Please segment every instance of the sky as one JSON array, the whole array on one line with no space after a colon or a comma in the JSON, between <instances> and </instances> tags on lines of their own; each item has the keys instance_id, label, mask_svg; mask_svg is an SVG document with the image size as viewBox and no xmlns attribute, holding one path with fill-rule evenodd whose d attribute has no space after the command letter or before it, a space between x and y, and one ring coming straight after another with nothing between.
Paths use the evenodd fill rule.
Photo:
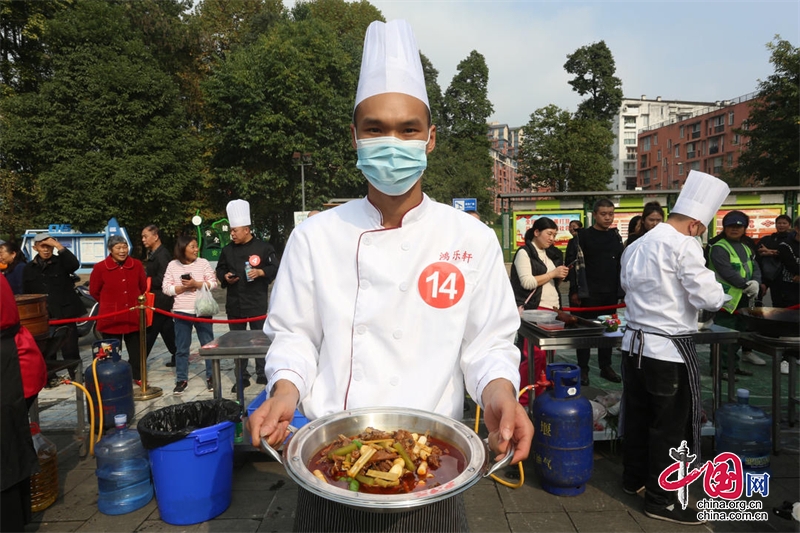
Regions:
<instances>
[{"instance_id":1,"label":"sky","mask_svg":"<svg viewBox=\"0 0 800 533\"><path fill-rule=\"evenodd\" d=\"M369 0L388 20L402 18L411 24L421 50L439 72L439 84L444 92L457 70L457 65L474 49L484 55L489 69L488 93L495 110L488 120L523 127L535 110L550 104L574 111L582 99L568 83L571 76L562 68L569 54L581 47L603 40L612 52L625 97L673 100L708 101L729 100L757 91L759 82L774 72L766 45L778 34L794 46L800 45L800 2L795 1L621 1L575 2L565 1ZM294 0L284 0L284 5L291 8Z\"/></svg>"}]
</instances>

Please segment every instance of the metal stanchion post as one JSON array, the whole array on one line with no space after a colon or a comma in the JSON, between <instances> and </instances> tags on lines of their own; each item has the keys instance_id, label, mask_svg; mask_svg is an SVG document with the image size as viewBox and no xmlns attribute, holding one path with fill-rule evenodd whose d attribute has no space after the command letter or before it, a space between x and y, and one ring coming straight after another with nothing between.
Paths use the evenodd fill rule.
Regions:
<instances>
[{"instance_id":1,"label":"metal stanchion post","mask_svg":"<svg viewBox=\"0 0 800 533\"><path fill-rule=\"evenodd\" d=\"M135 392L133 396L136 401L148 400L162 396L163 392L161 388L157 387L148 388L147 383L147 371L146 322L146 315L145 296L141 294L138 298L140 345L140 358L141 380L142 383L139 391Z\"/></svg>"}]
</instances>

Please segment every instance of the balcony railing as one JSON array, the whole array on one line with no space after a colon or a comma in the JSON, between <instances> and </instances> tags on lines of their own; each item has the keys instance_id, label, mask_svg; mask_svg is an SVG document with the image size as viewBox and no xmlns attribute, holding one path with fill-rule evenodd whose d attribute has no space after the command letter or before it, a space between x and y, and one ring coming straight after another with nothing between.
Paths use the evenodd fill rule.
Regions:
<instances>
[{"instance_id":1,"label":"balcony railing","mask_svg":"<svg viewBox=\"0 0 800 533\"><path fill-rule=\"evenodd\" d=\"M716 125L714 128L714 132L716 133L720 133L724 131L724 124L719 124L721 125Z\"/></svg>"},{"instance_id":2,"label":"balcony railing","mask_svg":"<svg viewBox=\"0 0 800 533\"><path fill-rule=\"evenodd\" d=\"M686 155L687 159L691 159L695 157L696 157L697 153L696 151L691 151L693 152L687 152Z\"/></svg>"},{"instance_id":3,"label":"balcony railing","mask_svg":"<svg viewBox=\"0 0 800 533\"><path fill-rule=\"evenodd\" d=\"M702 133L698 130L696 131L692 131L691 133L691 137L692 139L699 138L701 134Z\"/></svg>"},{"instance_id":4,"label":"balcony railing","mask_svg":"<svg viewBox=\"0 0 800 533\"><path fill-rule=\"evenodd\" d=\"M719 147L717 146L713 146L709 148L709 153L710 155L715 154L719 152Z\"/></svg>"}]
</instances>

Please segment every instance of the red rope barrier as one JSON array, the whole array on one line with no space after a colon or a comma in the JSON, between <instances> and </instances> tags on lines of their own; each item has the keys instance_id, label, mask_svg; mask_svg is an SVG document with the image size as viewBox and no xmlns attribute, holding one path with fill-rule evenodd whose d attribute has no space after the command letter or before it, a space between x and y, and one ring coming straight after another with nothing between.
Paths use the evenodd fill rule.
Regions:
<instances>
[{"instance_id":1,"label":"red rope barrier","mask_svg":"<svg viewBox=\"0 0 800 533\"><path fill-rule=\"evenodd\" d=\"M110 313L105 314L92 317L83 317L63 319L50 320L48 324L53 326L79 322L84 321L104 319L132 311L136 310L136 308L129 308L131 309L117 311Z\"/></svg>"},{"instance_id":2,"label":"red rope barrier","mask_svg":"<svg viewBox=\"0 0 800 533\"><path fill-rule=\"evenodd\" d=\"M604 311L617 309L626 307L626 304L623 303L619 304L605 306L587 307L566 307L562 308L562 311L573 312Z\"/></svg>"},{"instance_id":3,"label":"red rope barrier","mask_svg":"<svg viewBox=\"0 0 800 533\"><path fill-rule=\"evenodd\" d=\"M176 314L155 308L152 308L155 312L178 319L195 322L214 323L228 324L235 323L247 323L258 320L265 319L267 315L238 319L211 319L187 316Z\"/></svg>"},{"instance_id":4,"label":"red rope barrier","mask_svg":"<svg viewBox=\"0 0 800 533\"><path fill-rule=\"evenodd\" d=\"M215 323L231 324L240 323L247 323L258 320L265 319L267 315L262 315L250 318L236 319L210 319L195 317L191 317L176 314L152 307L146 307L146 308L158 313L175 318L196 322ZM54 326L85 321L104 319L132 311L139 311L138 306L126 310L122 310L92 317L83 317L64 319L50 320L48 324Z\"/></svg>"}]
</instances>

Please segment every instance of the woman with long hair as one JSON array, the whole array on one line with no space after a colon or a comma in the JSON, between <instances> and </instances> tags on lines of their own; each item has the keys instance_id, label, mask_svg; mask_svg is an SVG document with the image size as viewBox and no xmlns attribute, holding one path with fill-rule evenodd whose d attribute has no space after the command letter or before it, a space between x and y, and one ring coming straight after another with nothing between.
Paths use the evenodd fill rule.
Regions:
<instances>
[{"instance_id":1,"label":"woman with long hair","mask_svg":"<svg viewBox=\"0 0 800 533\"><path fill-rule=\"evenodd\" d=\"M655 201L652 201L645 204L642 214L640 217L640 224L638 228L633 234L629 234L625 244L627 246L642 236L653 228L658 224L664 221L665 217L663 208L659 202Z\"/></svg>"},{"instance_id":2,"label":"woman with long hair","mask_svg":"<svg viewBox=\"0 0 800 533\"><path fill-rule=\"evenodd\" d=\"M14 295L23 294L23 272L26 261L24 255L19 247L16 243L9 242L0 243L0 263L5 264L3 274L11 287L12 291Z\"/></svg>"},{"instance_id":3,"label":"woman with long hair","mask_svg":"<svg viewBox=\"0 0 800 533\"><path fill-rule=\"evenodd\" d=\"M199 291L204 286L209 290L216 289L219 285L215 272L208 260L199 257L199 248L196 236L183 235L177 238L174 251L176 258L169 263L163 278L162 289L163 293L174 298L172 312L187 319L175 318L176 366L176 385L173 392L176 396L182 394L188 386L188 370L192 330L194 326L201 346L213 341L213 324L205 322L199 322L188 320L196 317L195 302ZM206 359L206 386L208 391L213 391L212 378L212 362ZM211 318L211 316L202 316L199 318Z\"/></svg>"}]
</instances>

